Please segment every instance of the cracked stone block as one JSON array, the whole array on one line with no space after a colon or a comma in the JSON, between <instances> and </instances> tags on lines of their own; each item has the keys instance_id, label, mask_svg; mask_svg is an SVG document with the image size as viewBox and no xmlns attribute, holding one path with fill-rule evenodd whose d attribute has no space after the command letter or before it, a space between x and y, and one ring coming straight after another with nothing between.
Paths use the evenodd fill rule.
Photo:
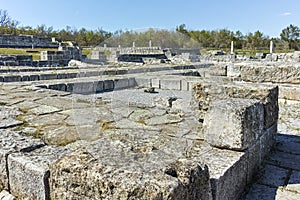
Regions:
<instances>
[{"instance_id":1,"label":"cracked stone block","mask_svg":"<svg viewBox=\"0 0 300 200\"><path fill-rule=\"evenodd\" d=\"M244 150L251 146L259 137L262 133L263 127L263 119L264 115L263 108L262 104L256 100L242 99L229 99L225 100L216 101L212 102L207 113L206 114L204 120L204 139L210 144L215 147L231 149L236 150Z\"/></svg>"},{"instance_id":2,"label":"cracked stone block","mask_svg":"<svg viewBox=\"0 0 300 200\"><path fill-rule=\"evenodd\" d=\"M49 186L49 175L50 177L49 165L55 162L69 152L70 152L66 147L46 146L30 152L13 153L8 156L8 162L9 178L10 190L13 195L19 198L40 199L49 199L50 195Z\"/></svg>"},{"instance_id":3,"label":"cracked stone block","mask_svg":"<svg viewBox=\"0 0 300 200\"><path fill-rule=\"evenodd\" d=\"M50 183L51 199L66 199L70 198L77 199L175 199L212 199L209 180L208 169L197 162L183 159L178 160L161 151L154 150L150 153L142 151L134 151L128 146L122 145L118 142L113 142L106 139L100 139L85 147L71 153L51 165Z\"/></svg>"},{"instance_id":4,"label":"cracked stone block","mask_svg":"<svg viewBox=\"0 0 300 200\"><path fill-rule=\"evenodd\" d=\"M43 141L39 139L35 139L35 138L22 135L18 133L7 130L3 129L5 130L0 130L0 190L3 189L8 189L8 179L7 174L8 176L7 167L7 156L12 153L17 152L22 152L31 151L37 148L39 148L45 145Z\"/></svg>"}]
</instances>

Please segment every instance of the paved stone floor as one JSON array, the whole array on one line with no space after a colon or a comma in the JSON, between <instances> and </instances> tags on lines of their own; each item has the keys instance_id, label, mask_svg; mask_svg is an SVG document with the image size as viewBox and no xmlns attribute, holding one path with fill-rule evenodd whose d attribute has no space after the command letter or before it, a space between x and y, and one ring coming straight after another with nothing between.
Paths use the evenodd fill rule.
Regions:
<instances>
[{"instance_id":1,"label":"paved stone floor","mask_svg":"<svg viewBox=\"0 0 300 200\"><path fill-rule=\"evenodd\" d=\"M260 172L257 177L257 181L253 184L244 198L246 200L262 199L263 200L300 200L300 102L290 102L288 103L280 102L280 115L278 127L278 134L276 140L276 145L273 152L265 162L265 166Z\"/></svg>"}]
</instances>

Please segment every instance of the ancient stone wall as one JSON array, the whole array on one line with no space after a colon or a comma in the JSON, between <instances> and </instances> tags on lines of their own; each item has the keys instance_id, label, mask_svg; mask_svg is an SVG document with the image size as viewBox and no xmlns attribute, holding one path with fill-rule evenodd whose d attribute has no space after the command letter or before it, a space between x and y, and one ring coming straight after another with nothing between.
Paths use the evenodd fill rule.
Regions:
<instances>
[{"instance_id":1,"label":"ancient stone wall","mask_svg":"<svg viewBox=\"0 0 300 200\"><path fill-rule=\"evenodd\" d=\"M53 43L51 38L49 38L39 37L31 35L0 35L0 48L58 48L58 43L54 42Z\"/></svg>"}]
</instances>

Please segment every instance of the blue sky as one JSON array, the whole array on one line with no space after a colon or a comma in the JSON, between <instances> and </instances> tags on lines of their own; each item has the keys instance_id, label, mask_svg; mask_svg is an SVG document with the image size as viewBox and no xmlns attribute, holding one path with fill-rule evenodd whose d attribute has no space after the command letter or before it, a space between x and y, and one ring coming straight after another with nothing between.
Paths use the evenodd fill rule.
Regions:
<instances>
[{"instance_id":1,"label":"blue sky","mask_svg":"<svg viewBox=\"0 0 300 200\"><path fill-rule=\"evenodd\" d=\"M0 0L0 9L7 10L10 16L25 25L35 26L43 24L54 27L54 29L61 29L69 26L79 28L95 29L100 28L104 30L113 32L117 30L138 30L148 28L159 28L173 30L180 24L186 24L188 29L201 30L215 30L225 28L234 31L239 30L244 34L258 30L271 37L279 37L281 30L291 24L300 26L300 0L251 0L247 1L237 0L184 0L148 0L146 1L140 0L56 0L46 1L40 0Z\"/></svg>"}]
</instances>

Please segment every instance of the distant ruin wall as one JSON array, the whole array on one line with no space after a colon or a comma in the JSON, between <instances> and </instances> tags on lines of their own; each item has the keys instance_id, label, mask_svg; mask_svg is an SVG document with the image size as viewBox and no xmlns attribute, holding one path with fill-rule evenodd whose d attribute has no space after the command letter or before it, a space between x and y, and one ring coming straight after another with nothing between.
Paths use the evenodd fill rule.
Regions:
<instances>
[{"instance_id":1,"label":"distant ruin wall","mask_svg":"<svg viewBox=\"0 0 300 200\"><path fill-rule=\"evenodd\" d=\"M52 39L50 38L39 37L31 35L0 35L0 48L58 48L59 44L55 42L52 42Z\"/></svg>"}]
</instances>

